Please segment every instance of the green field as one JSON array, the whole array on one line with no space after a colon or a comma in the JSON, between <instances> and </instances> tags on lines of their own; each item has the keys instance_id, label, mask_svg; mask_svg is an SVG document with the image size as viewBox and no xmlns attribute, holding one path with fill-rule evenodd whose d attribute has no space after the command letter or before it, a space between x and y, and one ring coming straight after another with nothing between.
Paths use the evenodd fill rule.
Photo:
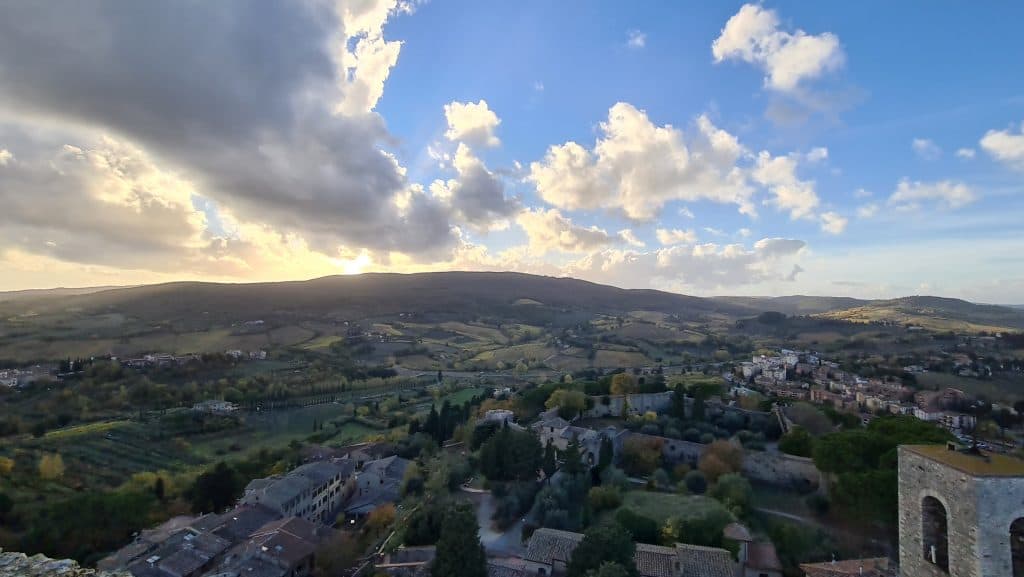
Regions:
<instances>
[{"instance_id":1,"label":"green field","mask_svg":"<svg viewBox=\"0 0 1024 577\"><path fill-rule=\"evenodd\" d=\"M673 517L698 516L711 509L721 509L722 505L717 501L709 497L694 495L684 495L633 490L626 493L621 507L629 508L640 514L655 520L660 524Z\"/></svg>"}]
</instances>

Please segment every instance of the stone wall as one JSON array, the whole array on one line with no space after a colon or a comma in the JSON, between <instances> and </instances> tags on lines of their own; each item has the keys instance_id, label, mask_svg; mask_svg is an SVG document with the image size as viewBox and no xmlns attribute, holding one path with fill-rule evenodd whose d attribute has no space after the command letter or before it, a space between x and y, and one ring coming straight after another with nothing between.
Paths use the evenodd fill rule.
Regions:
<instances>
[{"instance_id":1,"label":"stone wall","mask_svg":"<svg viewBox=\"0 0 1024 577\"><path fill-rule=\"evenodd\" d=\"M744 450L743 474L752 480L804 490L814 490L822 484L822 475L811 459L784 454ZM627 436L660 440L662 444L662 457L665 463L673 465L684 463L692 467L696 466L707 445L677 439L632 433Z\"/></svg>"},{"instance_id":2,"label":"stone wall","mask_svg":"<svg viewBox=\"0 0 1024 577\"><path fill-rule=\"evenodd\" d=\"M662 412L671 405L673 391L666 391L659 393L641 393L625 395L592 396L593 407L586 412L586 416L598 418L609 416L617 417L621 415L624 402L628 403L628 414L640 415L648 411ZM604 399L608 399L608 405L604 404Z\"/></svg>"},{"instance_id":3,"label":"stone wall","mask_svg":"<svg viewBox=\"0 0 1024 577\"><path fill-rule=\"evenodd\" d=\"M17 552L5 552L0 549L0 577L132 577L128 570L111 572L97 572L92 569L80 567L76 561L67 559L63 560L52 559L40 554L30 556Z\"/></svg>"},{"instance_id":4,"label":"stone wall","mask_svg":"<svg viewBox=\"0 0 1024 577\"><path fill-rule=\"evenodd\" d=\"M901 447L899 451L899 499L900 563L903 576L940 577L966 577L1013 576L1009 532L1014 519L1024 518L1024 477L992 476L977 477ZM949 565L947 573L926 559L922 535L923 527L922 502L927 497L935 497L946 509Z\"/></svg>"}]
</instances>

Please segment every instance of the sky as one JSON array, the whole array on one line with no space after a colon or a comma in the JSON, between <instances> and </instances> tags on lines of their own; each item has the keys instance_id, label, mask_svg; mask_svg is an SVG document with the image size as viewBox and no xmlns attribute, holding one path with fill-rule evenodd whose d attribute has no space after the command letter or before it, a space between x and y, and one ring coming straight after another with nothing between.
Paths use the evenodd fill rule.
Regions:
<instances>
[{"instance_id":1,"label":"sky","mask_svg":"<svg viewBox=\"0 0 1024 577\"><path fill-rule=\"evenodd\" d=\"M479 2L456 0L147 1L91 0L60 4L0 0L0 290L201 280L232 282L290 280L374 271L510 270L699 295L846 295L871 299L926 293L994 303L1024 304L1024 46L1019 39L1022 3L837 2Z\"/></svg>"}]
</instances>

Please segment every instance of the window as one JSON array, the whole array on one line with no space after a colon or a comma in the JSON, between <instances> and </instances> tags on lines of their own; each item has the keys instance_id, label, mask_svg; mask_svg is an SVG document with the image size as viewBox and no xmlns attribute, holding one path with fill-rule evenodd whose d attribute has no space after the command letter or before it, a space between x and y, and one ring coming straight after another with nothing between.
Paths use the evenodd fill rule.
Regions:
<instances>
[{"instance_id":1,"label":"window","mask_svg":"<svg viewBox=\"0 0 1024 577\"><path fill-rule=\"evenodd\" d=\"M1012 561L1012 573L1013 577L1024 577L1024 518L1017 518L1010 526L1010 542Z\"/></svg>"},{"instance_id":2,"label":"window","mask_svg":"<svg viewBox=\"0 0 1024 577\"><path fill-rule=\"evenodd\" d=\"M940 501L934 497L928 496L922 500L922 533L923 555L925 560L938 566L944 570L948 570L949 563L948 554L948 526L946 509Z\"/></svg>"}]
</instances>

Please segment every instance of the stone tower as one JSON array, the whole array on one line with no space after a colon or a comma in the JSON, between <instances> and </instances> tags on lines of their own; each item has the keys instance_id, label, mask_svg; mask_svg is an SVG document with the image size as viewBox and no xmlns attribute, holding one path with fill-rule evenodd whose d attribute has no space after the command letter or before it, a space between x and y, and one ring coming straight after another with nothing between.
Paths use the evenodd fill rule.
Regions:
<instances>
[{"instance_id":1,"label":"stone tower","mask_svg":"<svg viewBox=\"0 0 1024 577\"><path fill-rule=\"evenodd\" d=\"M1024 577L1024 460L997 454L976 454L941 445L918 445L899 447L899 553L901 574L905 577Z\"/></svg>"}]
</instances>

